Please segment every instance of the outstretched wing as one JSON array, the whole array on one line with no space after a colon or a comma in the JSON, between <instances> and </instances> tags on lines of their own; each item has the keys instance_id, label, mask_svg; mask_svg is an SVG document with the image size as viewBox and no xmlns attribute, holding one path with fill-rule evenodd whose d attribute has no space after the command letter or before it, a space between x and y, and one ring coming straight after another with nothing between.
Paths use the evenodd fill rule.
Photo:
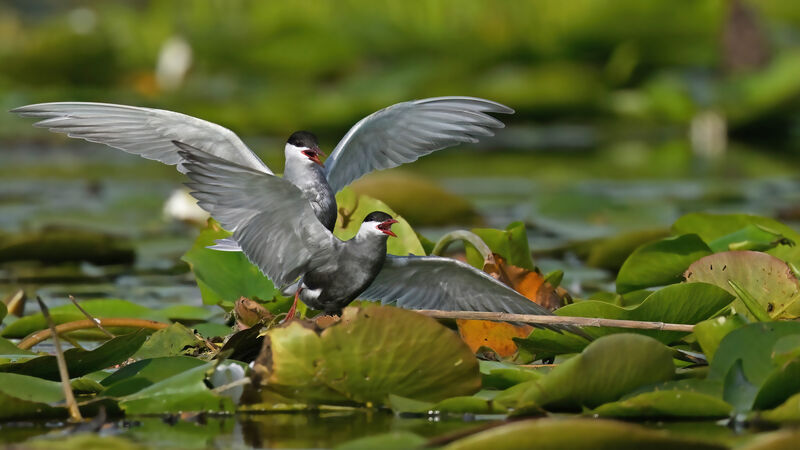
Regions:
<instances>
[{"instance_id":1,"label":"outstretched wing","mask_svg":"<svg viewBox=\"0 0 800 450\"><path fill-rule=\"evenodd\" d=\"M326 176L333 191L337 192L354 180L372 171L390 168L413 161L432 152L462 143L475 143L482 137L493 135L492 128L504 128L504 123L484 113L514 113L512 109L498 103L483 99L470 97L439 97L398 103L369 115L353 126L339 143L325 162Z\"/></svg>"},{"instance_id":2,"label":"outstretched wing","mask_svg":"<svg viewBox=\"0 0 800 450\"><path fill-rule=\"evenodd\" d=\"M358 298L380 301L384 304L393 304L406 309L428 309L448 311L478 311L501 312L516 314L553 315L550 311L528 299L489 275L457 260L433 256L397 256L387 255L383 268L372 283ZM543 326L542 327L557 330L565 330L587 337L579 328L571 326Z\"/></svg>"},{"instance_id":3,"label":"outstretched wing","mask_svg":"<svg viewBox=\"0 0 800 450\"><path fill-rule=\"evenodd\" d=\"M186 184L193 190L192 194L198 201L198 205L207 211L227 229L234 230L233 237L249 260L256 265L277 285L288 284L307 271L336 262L335 252L338 241L317 219L308 202L297 187L283 179L223 160L180 142L176 142L188 176L193 181Z\"/></svg>"},{"instance_id":4,"label":"outstretched wing","mask_svg":"<svg viewBox=\"0 0 800 450\"><path fill-rule=\"evenodd\" d=\"M28 105L10 111L23 116L43 119L33 125L73 137L103 144L170 165L175 165L181 162L177 147L172 144L173 140L181 141L218 157L258 171L271 174L270 169L230 130L219 125L180 113L164 110L113 104L82 102L57 102ZM177 170L184 171L180 165Z\"/></svg>"},{"instance_id":5,"label":"outstretched wing","mask_svg":"<svg viewBox=\"0 0 800 450\"><path fill-rule=\"evenodd\" d=\"M368 289L358 297L366 299L379 300L383 303L394 303L403 308L410 309L432 309L450 311L485 311L524 314L552 315L547 309L533 302L487 274L463 262L454 259L432 256L387 256L384 266Z\"/></svg>"}]
</instances>

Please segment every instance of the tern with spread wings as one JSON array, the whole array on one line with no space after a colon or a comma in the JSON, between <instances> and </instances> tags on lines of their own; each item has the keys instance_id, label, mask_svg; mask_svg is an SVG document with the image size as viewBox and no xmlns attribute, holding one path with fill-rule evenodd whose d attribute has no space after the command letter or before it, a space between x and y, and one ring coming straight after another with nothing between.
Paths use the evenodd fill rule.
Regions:
<instances>
[{"instance_id":1,"label":"tern with spread wings","mask_svg":"<svg viewBox=\"0 0 800 450\"><path fill-rule=\"evenodd\" d=\"M285 157L284 178L298 187L310 203L317 218L329 230L333 230L337 216L335 193L353 181L372 171L392 168L415 160L434 151L464 143L477 143L481 137L493 136L492 128L502 128L505 124L486 113L514 113L512 109L495 102L473 97L453 96L423 99L399 103L375 112L356 123L336 146L324 165L320 159L323 154L314 134L304 131L295 132L287 141L284 148ZM23 106L10 111L22 116L42 119L34 125L77 138L103 144L167 164L176 165L179 171L185 172L181 156L172 141L179 141L223 159L264 174L274 174L232 131L219 125L180 113L157 109L112 104L77 102L56 102ZM235 241L224 240L214 247L219 250L239 250Z\"/></svg>"},{"instance_id":2,"label":"tern with spread wings","mask_svg":"<svg viewBox=\"0 0 800 450\"><path fill-rule=\"evenodd\" d=\"M434 309L450 311L492 311L522 314L550 315L549 311L483 272L455 259L431 256L395 256L386 254L386 239L395 235L390 229L395 219L383 212L372 212L365 218L356 236L348 241L341 241L318 221L313 210L298 187L279 177L217 157L181 142L175 142L185 170L192 182L187 183L198 203L226 228L232 230L234 238L250 261L278 286L299 282L295 297L313 308L335 315L355 298L374 300L408 309ZM293 316L294 305L289 316Z\"/></svg>"}]
</instances>

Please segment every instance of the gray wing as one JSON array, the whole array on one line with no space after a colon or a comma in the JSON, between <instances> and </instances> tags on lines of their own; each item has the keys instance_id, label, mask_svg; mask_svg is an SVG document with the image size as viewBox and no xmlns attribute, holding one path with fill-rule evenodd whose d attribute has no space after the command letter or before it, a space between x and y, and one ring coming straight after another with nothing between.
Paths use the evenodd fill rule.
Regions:
<instances>
[{"instance_id":1,"label":"gray wing","mask_svg":"<svg viewBox=\"0 0 800 450\"><path fill-rule=\"evenodd\" d=\"M457 260L433 256L397 256L387 255L383 268L372 283L358 298L381 301L382 304L392 304L405 309L430 309L448 311L478 311L501 312L516 314L553 315L550 311L528 299L489 275L467 264ZM592 339L578 328L573 326L553 326L541 325L541 327L559 331L569 331L587 338Z\"/></svg>"},{"instance_id":2,"label":"gray wing","mask_svg":"<svg viewBox=\"0 0 800 450\"><path fill-rule=\"evenodd\" d=\"M230 130L219 125L177 112L133 106L84 102L57 102L28 105L10 111L25 117L33 117L43 119L33 125L73 137L106 145L170 165L181 163L177 147L172 144L173 140L181 141L216 156L259 171L271 174L270 169ZM184 172L180 165L177 170Z\"/></svg>"},{"instance_id":3,"label":"gray wing","mask_svg":"<svg viewBox=\"0 0 800 450\"><path fill-rule=\"evenodd\" d=\"M395 167L415 160L434 151L464 143L475 143L482 137L494 135L490 128L504 128L504 123L484 113L514 113L512 109L498 103L483 99L470 97L439 97L399 103L376 112L364 118L350 129L325 162L326 176L333 191L337 192L354 180L372 171Z\"/></svg>"},{"instance_id":4,"label":"gray wing","mask_svg":"<svg viewBox=\"0 0 800 450\"><path fill-rule=\"evenodd\" d=\"M176 142L191 182L187 183L200 206L207 211L227 229L234 230L233 238L251 262L258 266L276 285L288 284L307 271L329 264L335 264L338 240L318 221L308 202L297 187L283 179L223 160L182 143Z\"/></svg>"},{"instance_id":5,"label":"gray wing","mask_svg":"<svg viewBox=\"0 0 800 450\"><path fill-rule=\"evenodd\" d=\"M432 309L450 311L485 311L521 314L552 315L547 309L533 302L487 274L455 259L432 256L388 256L377 277L360 298L378 300L385 304L394 303L400 307L408 309Z\"/></svg>"}]
</instances>

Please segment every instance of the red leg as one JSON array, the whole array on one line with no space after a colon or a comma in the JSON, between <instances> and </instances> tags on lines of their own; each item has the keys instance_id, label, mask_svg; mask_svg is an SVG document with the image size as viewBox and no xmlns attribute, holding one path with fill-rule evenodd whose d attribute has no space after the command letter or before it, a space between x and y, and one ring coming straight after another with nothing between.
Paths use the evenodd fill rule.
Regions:
<instances>
[{"instance_id":1,"label":"red leg","mask_svg":"<svg viewBox=\"0 0 800 450\"><path fill-rule=\"evenodd\" d=\"M299 298L299 295L302 290L302 287L299 287L295 294L293 303L284 320L284 322L294 319Z\"/></svg>"}]
</instances>

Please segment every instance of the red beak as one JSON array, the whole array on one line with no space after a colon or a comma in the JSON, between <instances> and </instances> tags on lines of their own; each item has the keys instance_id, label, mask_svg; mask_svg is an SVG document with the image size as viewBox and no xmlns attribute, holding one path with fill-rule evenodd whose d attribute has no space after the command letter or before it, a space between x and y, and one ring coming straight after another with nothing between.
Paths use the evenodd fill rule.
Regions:
<instances>
[{"instance_id":1,"label":"red beak","mask_svg":"<svg viewBox=\"0 0 800 450\"><path fill-rule=\"evenodd\" d=\"M324 152L316 146L315 146L307 150L303 150L305 151L301 152L313 162L321 166L325 166L319 157L322 156L326 156Z\"/></svg>"},{"instance_id":2,"label":"red beak","mask_svg":"<svg viewBox=\"0 0 800 450\"><path fill-rule=\"evenodd\" d=\"M383 222L377 226L378 229L384 233L388 235L393 237L397 237L395 233L391 231L391 227L393 223L398 223L398 221L394 219L390 219Z\"/></svg>"}]
</instances>

